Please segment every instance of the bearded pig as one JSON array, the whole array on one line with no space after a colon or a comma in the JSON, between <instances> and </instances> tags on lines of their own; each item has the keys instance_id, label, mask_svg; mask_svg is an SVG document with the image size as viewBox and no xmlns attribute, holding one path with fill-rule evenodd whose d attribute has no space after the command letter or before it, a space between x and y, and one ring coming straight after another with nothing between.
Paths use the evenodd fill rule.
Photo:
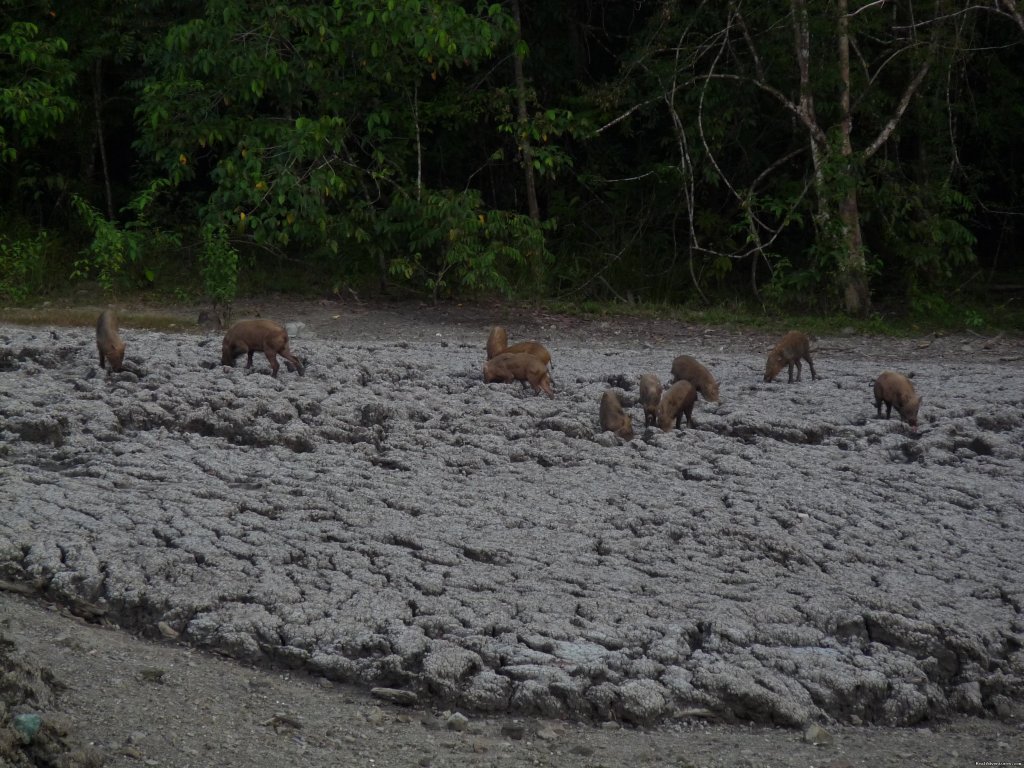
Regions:
<instances>
[{"instance_id":1,"label":"bearded pig","mask_svg":"<svg viewBox=\"0 0 1024 768\"><path fill-rule=\"evenodd\" d=\"M275 356L280 355L302 376L304 372L303 366L290 350L287 330L277 323L266 319L240 320L230 327L224 338L222 346L222 364L233 366L236 358L242 354L247 354L246 368L252 368L253 353L261 351L265 354L272 367L272 376L277 377L279 365Z\"/></svg>"},{"instance_id":2,"label":"bearded pig","mask_svg":"<svg viewBox=\"0 0 1024 768\"><path fill-rule=\"evenodd\" d=\"M109 309L103 311L97 320L96 331L96 341L99 354L99 363L102 369L105 365L105 360L109 360L111 370L117 372L122 370L125 351L125 345L119 334L116 313Z\"/></svg>"},{"instance_id":3,"label":"bearded pig","mask_svg":"<svg viewBox=\"0 0 1024 768\"><path fill-rule=\"evenodd\" d=\"M674 382L685 380L690 382L706 401L713 402L719 402L719 385L707 368L690 355L680 355L673 360L671 371Z\"/></svg>"},{"instance_id":4,"label":"bearded pig","mask_svg":"<svg viewBox=\"0 0 1024 768\"><path fill-rule=\"evenodd\" d=\"M881 407L884 401L886 408L886 419L890 418L893 406L895 406L901 418L907 422L913 432L917 432L918 426L918 412L922 398L917 395L911 382L906 376L892 371L885 371L876 378L873 387L877 416L881 419Z\"/></svg>"},{"instance_id":5,"label":"bearded pig","mask_svg":"<svg viewBox=\"0 0 1024 768\"><path fill-rule=\"evenodd\" d=\"M608 390L603 393L600 402L599 418L602 430L614 432L617 436L625 440L630 440L634 437L631 417L625 413L620 399L615 392Z\"/></svg>"},{"instance_id":6,"label":"bearded pig","mask_svg":"<svg viewBox=\"0 0 1024 768\"><path fill-rule=\"evenodd\" d=\"M535 341L525 341L506 347L503 352L513 354L529 354L538 358L546 368L551 362L551 356L548 350L541 344Z\"/></svg>"},{"instance_id":7,"label":"bearded pig","mask_svg":"<svg viewBox=\"0 0 1024 768\"><path fill-rule=\"evenodd\" d=\"M796 381L800 381L802 369L801 358L808 362L813 380L817 378L813 363L810 354L810 341L806 334L796 331L789 331L769 353L765 370L764 379L765 383L771 382L778 374L784 366L788 366L789 383L793 383L793 369L795 364L797 371Z\"/></svg>"},{"instance_id":8,"label":"bearded pig","mask_svg":"<svg viewBox=\"0 0 1024 768\"><path fill-rule=\"evenodd\" d=\"M663 395L657 410L657 424L665 432L672 431L674 421L675 428L680 428L682 419L685 414L688 427L697 427L692 418L692 412L697 396L697 391L690 382L682 380L673 384Z\"/></svg>"},{"instance_id":9,"label":"bearded pig","mask_svg":"<svg viewBox=\"0 0 1024 768\"><path fill-rule=\"evenodd\" d=\"M483 378L485 383L506 382L517 381L529 383L532 387L535 393L543 391L550 397L555 397L549 373L540 359L530 354L522 353L503 353L484 363L483 370Z\"/></svg>"},{"instance_id":10,"label":"bearded pig","mask_svg":"<svg viewBox=\"0 0 1024 768\"><path fill-rule=\"evenodd\" d=\"M645 427L655 425L657 409L661 398L663 389L659 378L654 374L642 374L639 380L639 398L644 412L645 420Z\"/></svg>"}]
</instances>

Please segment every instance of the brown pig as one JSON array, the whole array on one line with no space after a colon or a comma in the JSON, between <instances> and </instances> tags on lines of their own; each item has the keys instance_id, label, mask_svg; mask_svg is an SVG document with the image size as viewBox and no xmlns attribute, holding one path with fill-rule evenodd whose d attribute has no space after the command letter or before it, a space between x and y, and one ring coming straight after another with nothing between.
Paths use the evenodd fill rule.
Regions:
<instances>
[{"instance_id":1,"label":"brown pig","mask_svg":"<svg viewBox=\"0 0 1024 768\"><path fill-rule=\"evenodd\" d=\"M682 419L685 414L688 427L697 427L692 418L692 412L697 396L697 391L689 381L681 380L672 385L663 395L657 410L657 424L665 432L672 430L674 421L675 428L680 428Z\"/></svg>"},{"instance_id":2,"label":"brown pig","mask_svg":"<svg viewBox=\"0 0 1024 768\"><path fill-rule=\"evenodd\" d=\"M634 436L631 416L627 415L622 406L620 398L613 392L609 390L603 393L600 402L599 418L602 430L609 430L625 440L632 440Z\"/></svg>"},{"instance_id":3,"label":"brown pig","mask_svg":"<svg viewBox=\"0 0 1024 768\"><path fill-rule=\"evenodd\" d=\"M105 364L105 360L109 360L111 370L117 372L122 370L125 351L125 345L119 335L116 313L109 309L103 311L97 320L96 331L96 338L99 355L99 363L102 369Z\"/></svg>"},{"instance_id":4,"label":"brown pig","mask_svg":"<svg viewBox=\"0 0 1024 768\"><path fill-rule=\"evenodd\" d=\"M532 355L538 358L546 368L551 362L551 356L548 350L541 344L535 341L525 341L504 348L503 352L507 353L516 354L524 353Z\"/></svg>"},{"instance_id":5,"label":"brown pig","mask_svg":"<svg viewBox=\"0 0 1024 768\"><path fill-rule=\"evenodd\" d=\"M484 363L483 370L483 378L485 383L520 381L530 383L535 393L543 391L550 397L555 397L549 373L540 359L532 355L523 353L503 353Z\"/></svg>"},{"instance_id":6,"label":"brown pig","mask_svg":"<svg viewBox=\"0 0 1024 768\"><path fill-rule=\"evenodd\" d=\"M287 330L277 323L266 319L240 320L230 327L224 338L222 346L222 365L233 365L236 358L242 354L247 354L246 368L252 367L252 360L254 352L263 351L272 367L272 376L277 377L279 365L275 356L279 355L291 364L301 376L304 372L303 366L290 350Z\"/></svg>"},{"instance_id":7,"label":"brown pig","mask_svg":"<svg viewBox=\"0 0 1024 768\"><path fill-rule=\"evenodd\" d=\"M486 345L487 359L489 360L505 351L507 347L507 331L501 326L493 326L490 331Z\"/></svg>"},{"instance_id":8,"label":"brown pig","mask_svg":"<svg viewBox=\"0 0 1024 768\"><path fill-rule=\"evenodd\" d=\"M796 381L800 381L802 369L801 358L808 362L813 380L817 378L813 363L810 354L810 341L806 334L796 331L789 331L769 353L765 370L764 379L765 383L771 382L785 366L788 366L789 383L793 383L793 369L795 364L797 371Z\"/></svg>"},{"instance_id":9,"label":"brown pig","mask_svg":"<svg viewBox=\"0 0 1024 768\"><path fill-rule=\"evenodd\" d=\"M890 418L892 408L895 406L901 418L907 422L913 432L917 432L918 426L918 412L922 398L917 395L912 384L908 378L901 374L890 371L885 371L876 378L873 387L878 419L881 418L881 408L883 401L886 406L886 419Z\"/></svg>"},{"instance_id":10,"label":"brown pig","mask_svg":"<svg viewBox=\"0 0 1024 768\"><path fill-rule=\"evenodd\" d=\"M642 374L639 380L639 397L645 416L645 426L651 426L655 425L657 408L662 395L662 385L658 377L654 374Z\"/></svg>"},{"instance_id":11,"label":"brown pig","mask_svg":"<svg viewBox=\"0 0 1024 768\"><path fill-rule=\"evenodd\" d=\"M684 380L690 382L706 401L713 402L719 402L719 385L707 368L690 355L680 355L673 360L671 371L673 378L673 382Z\"/></svg>"}]
</instances>

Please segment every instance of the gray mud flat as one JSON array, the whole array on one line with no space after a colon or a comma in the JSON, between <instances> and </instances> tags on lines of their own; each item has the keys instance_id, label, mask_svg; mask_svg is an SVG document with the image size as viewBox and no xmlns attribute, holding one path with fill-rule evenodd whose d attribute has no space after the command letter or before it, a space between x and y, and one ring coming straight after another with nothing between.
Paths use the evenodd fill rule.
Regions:
<instances>
[{"instance_id":1,"label":"gray mud flat","mask_svg":"<svg viewBox=\"0 0 1024 768\"><path fill-rule=\"evenodd\" d=\"M695 349L615 349L545 338L554 358L555 400L512 385L482 383L482 342L364 340L294 339L292 348L309 363L304 378L282 369L276 381L258 354L253 371L219 366L219 337L124 331L127 372L99 372L92 332L7 326L0 336L0 578L31 583L52 600L92 606L122 626L156 636L159 621L189 642L250 662L271 661L339 680L411 690L437 703L478 711L651 723L693 716L794 725L817 720L902 725L952 713L1005 715L1024 699L1024 374L1019 361L816 359L819 381L760 383L764 355L724 349L696 353L721 382L722 404L696 406L697 429L642 431L629 444L598 430L597 407L601 392L614 385L641 426L635 379L648 370L667 380L672 356ZM913 373L922 402L922 435L913 437L898 420L876 420L870 382L885 367Z\"/></svg>"}]
</instances>

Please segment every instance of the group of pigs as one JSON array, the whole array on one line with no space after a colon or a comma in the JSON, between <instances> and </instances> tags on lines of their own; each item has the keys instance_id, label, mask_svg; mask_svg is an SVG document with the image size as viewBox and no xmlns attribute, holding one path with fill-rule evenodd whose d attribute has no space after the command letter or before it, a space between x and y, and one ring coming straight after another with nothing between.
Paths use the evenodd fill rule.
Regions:
<instances>
[{"instance_id":1,"label":"group of pigs","mask_svg":"<svg viewBox=\"0 0 1024 768\"><path fill-rule=\"evenodd\" d=\"M657 426L665 432L680 428L684 415L688 426L695 427L692 412L698 393L708 402L719 402L719 386L709 370L692 356L682 355L674 359L671 370L672 384L665 390L656 374L648 373L639 376L639 393L646 426ZM507 332L502 326L494 326L488 336L483 374L484 383L519 381L554 398L554 391L549 370L551 355L543 345L534 341L525 341L509 346ZM264 319L241 320L230 327L223 339L221 361L223 365L232 365L239 355L247 354L247 368L251 367L254 353L264 352L276 377L279 371L278 354L284 359L289 369L304 374L303 365L290 350L287 331L279 323ZM905 375L885 370L874 381L875 405L880 418L882 404L886 404L886 419L894 408L915 432L921 399ZM790 330L769 353L763 381L770 382L788 365L789 383L801 377L803 360L807 360L813 380L817 377L810 354L810 342L806 334ZM108 360L113 371L122 370L125 346L119 334L116 313L106 309L97 320L97 344L101 368ZM631 416L626 413L617 394L609 390L602 395L598 412L601 427L629 441L634 436Z\"/></svg>"},{"instance_id":2,"label":"group of pigs","mask_svg":"<svg viewBox=\"0 0 1024 768\"><path fill-rule=\"evenodd\" d=\"M691 413L699 393L708 402L719 402L719 385L709 370L691 355L681 355L674 359L671 367L672 383L666 390L655 373L644 373L639 378L639 400L644 412L645 427L656 425L665 432L680 428L684 416L689 427L696 426ZM536 392L544 392L553 398L554 393L548 367L551 357L547 349L537 342L527 341L508 346L507 332L499 325L491 329L486 346L487 358L483 370L484 383L517 381L530 384ZM875 405L880 418L882 404L886 404L886 418L890 417L893 406L915 432L920 401L910 381L901 374L886 370L874 382ZM763 381L770 382L787 366L790 383L801 377L803 360L807 360L813 380L817 378L810 352L810 342L806 334L792 330L769 352ZM601 397L599 409L600 427L626 440L634 438L632 417L626 413L618 394L608 389Z\"/></svg>"},{"instance_id":3,"label":"group of pigs","mask_svg":"<svg viewBox=\"0 0 1024 768\"><path fill-rule=\"evenodd\" d=\"M303 376L304 366L290 350L287 330L277 323L263 318L238 321L227 332L223 340L221 361L223 365L232 365L239 355L247 354L247 368L251 367L254 353L263 351L270 363L273 377L277 376L279 370L278 355L285 359L288 370L294 370ZM119 334L118 324L115 312L109 309L102 312L97 321L97 345L99 353L99 363L102 368L108 360L112 370L118 372L122 370L125 351L125 345Z\"/></svg>"}]
</instances>

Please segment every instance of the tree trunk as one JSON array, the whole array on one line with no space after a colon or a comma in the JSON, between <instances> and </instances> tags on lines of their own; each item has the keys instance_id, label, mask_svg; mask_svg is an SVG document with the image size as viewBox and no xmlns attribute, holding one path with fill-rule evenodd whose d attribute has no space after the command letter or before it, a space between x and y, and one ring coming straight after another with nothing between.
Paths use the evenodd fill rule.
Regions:
<instances>
[{"instance_id":1,"label":"tree trunk","mask_svg":"<svg viewBox=\"0 0 1024 768\"><path fill-rule=\"evenodd\" d=\"M800 81L799 111L804 124L808 126L818 205L819 230L824 237L832 237L837 219L840 230L840 241L831 244L842 249L843 255L836 278L842 291L845 310L855 316L865 316L870 306L870 301L859 216L859 208L851 142L852 122L850 91L849 34L848 28L847 0L838 0L838 54L841 85L840 98L840 138L838 148L829 140L818 124L814 110L813 93L810 82L810 45L809 22L805 0L792 0L796 52ZM829 161L837 150L843 160L842 165L846 178L835 178L825 169L835 166Z\"/></svg>"},{"instance_id":2,"label":"tree trunk","mask_svg":"<svg viewBox=\"0 0 1024 768\"><path fill-rule=\"evenodd\" d=\"M532 149L530 140L526 94L526 86L523 68L523 58L520 47L522 40L522 26L519 0L512 0L511 4L516 26L516 37L513 59L517 104L518 133L517 138L521 153L529 215L536 224L540 224L540 214L536 191ZM542 281L541 254L532 252L525 254L530 267L533 288L540 289Z\"/></svg>"},{"instance_id":3,"label":"tree trunk","mask_svg":"<svg viewBox=\"0 0 1024 768\"><path fill-rule=\"evenodd\" d=\"M108 220L113 221L115 214L109 170L106 151L102 115L102 59L97 59L95 63L94 75L93 94L96 130L96 134L100 157L105 191Z\"/></svg>"},{"instance_id":4,"label":"tree trunk","mask_svg":"<svg viewBox=\"0 0 1024 768\"><path fill-rule=\"evenodd\" d=\"M840 100L840 151L847 177L843 182L844 192L839 204L839 217L841 222L845 261L840 274L846 311L853 316L865 316L870 308L870 297L866 275L866 267L859 216L859 208L851 139L852 125L850 90L850 76L848 0L838 0L838 49L841 85Z\"/></svg>"},{"instance_id":5,"label":"tree trunk","mask_svg":"<svg viewBox=\"0 0 1024 768\"><path fill-rule=\"evenodd\" d=\"M532 149L527 125L528 119L525 78L523 68L523 59L519 44L522 40L522 27L519 0L512 0L512 8L517 30L513 60L517 103L517 117L519 124L518 143L521 151L529 213L532 220L539 223L540 215L534 174Z\"/></svg>"}]
</instances>

